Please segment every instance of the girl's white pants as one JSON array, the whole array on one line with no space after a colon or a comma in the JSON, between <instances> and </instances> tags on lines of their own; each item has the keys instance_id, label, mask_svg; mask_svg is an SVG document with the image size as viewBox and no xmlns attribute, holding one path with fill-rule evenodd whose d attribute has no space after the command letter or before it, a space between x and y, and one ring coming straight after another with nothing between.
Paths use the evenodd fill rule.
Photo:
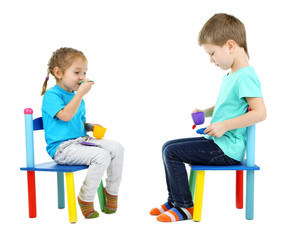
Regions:
<instances>
[{"instance_id":1,"label":"girl's white pants","mask_svg":"<svg viewBox=\"0 0 294 240\"><path fill-rule=\"evenodd\" d=\"M124 149L120 143L110 140L103 139L101 140L87 136L63 142L59 147L58 147L54 156L54 160L57 164L68 165L88 165L89 167L83 184L80 190L79 196L82 201L93 202L96 193L104 172L107 171L107 175L105 188L108 193L112 195L118 195L119 187L121 181L123 164L123 159ZM96 144L98 146L89 146L83 145L79 142L88 142Z\"/></svg>"}]
</instances>

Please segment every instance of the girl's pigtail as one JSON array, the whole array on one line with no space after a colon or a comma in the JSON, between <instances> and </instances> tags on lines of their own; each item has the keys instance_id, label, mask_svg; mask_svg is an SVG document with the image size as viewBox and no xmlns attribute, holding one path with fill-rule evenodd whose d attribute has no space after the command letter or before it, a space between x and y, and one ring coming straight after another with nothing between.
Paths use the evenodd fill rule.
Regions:
<instances>
[{"instance_id":1,"label":"girl's pigtail","mask_svg":"<svg viewBox=\"0 0 294 240\"><path fill-rule=\"evenodd\" d=\"M41 96L44 95L45 91L46 93L47 87L47 83L49 79L49 71L48 69L48 73L43 84L41 95Z\"/></svg>"}]
</instances>

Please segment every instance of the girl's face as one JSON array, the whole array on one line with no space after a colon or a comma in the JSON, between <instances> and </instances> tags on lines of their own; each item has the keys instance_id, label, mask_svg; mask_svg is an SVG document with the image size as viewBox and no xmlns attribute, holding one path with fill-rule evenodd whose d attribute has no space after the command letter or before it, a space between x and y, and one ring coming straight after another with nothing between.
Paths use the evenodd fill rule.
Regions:
<instances>
[{"instance_id":1,"label":"girl's face","mask_svg":"<svg viewBox=\"0 0 294 240\"><path fill-rule=\"evenodd\" d=\"M61 72L61 77L57 77L60 79L57 83L58 86L69 92L77 91L80 85L78 83L82 81L86 80L87 65L87 61L80 57L78 57L73 61L72 65L65 70L63 74Z\"/></svg>"},{"instance_id":2,"label":"girl's face","mask_svg":"<svg viewBox=\"0 0 294 240\"><path fill-rule=\"evenodd\" d=\"M210 58L210 62L215 64L217 66L224 70L226 70L230 69L233 64L234 59L232 54L230 52L230 48L226 43L225 45L221 47L216 45L210 44L203 44L203 47L205 51L209 54Z\"/></svg>"}]
</instances>

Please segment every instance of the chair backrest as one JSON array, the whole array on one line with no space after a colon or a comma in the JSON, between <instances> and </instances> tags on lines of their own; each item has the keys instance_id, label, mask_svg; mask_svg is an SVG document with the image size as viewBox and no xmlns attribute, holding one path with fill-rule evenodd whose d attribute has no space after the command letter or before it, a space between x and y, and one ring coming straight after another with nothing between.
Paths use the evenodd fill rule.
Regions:
<instances>
[{"instance_id":1,"label":"chair backrest","mask_svg":"<svg viewBox=\"0 0 294 240\"><path fill-rule=\"evenodd\" d=\"M42 117L40 117L33 120L33 131L39 130L43 130L44 128L43 129L43 124Z\"/></svg>"},{"instance_id":2,"label":"chair backrest","mask_svg":"<svg viewBox=\"0 0 294 240\"><path fill-rule=\"evenodd\" d=\"M35 130L39 130L43 129L43 127L42 118L38 118L34 120L33 119L33 111L31 108L27 108L24 110L25 118L25 129L26 149L26 156L27 166L28 168L32 168L35 167L34 156L34 140L33 131Z\"/></svg>"},{"instance_id":3,"label":"chair backrest","mask_svg":"<svg viewBox=\"0 0 294 240\"><path fill-rule=\"evenodd\" d=\"M246 152L246 165L249 166L254 166L255 164L255 125L252 125L247 127L247 135ZM247 111L251 111L250 105L247 110Z\"/></svg>"},{"instance_id":4,"label":"chair backrest","mask_svg":"<svg viewBox=\"0 0 294 240\"><path fill-rule=\"evenodd\" d=\"M254 166L255 164L255 127L257 126L253 125L248 127L247 128L247 136L246 153L246 165L249 166Z\"/></svg>"}]
</instances>

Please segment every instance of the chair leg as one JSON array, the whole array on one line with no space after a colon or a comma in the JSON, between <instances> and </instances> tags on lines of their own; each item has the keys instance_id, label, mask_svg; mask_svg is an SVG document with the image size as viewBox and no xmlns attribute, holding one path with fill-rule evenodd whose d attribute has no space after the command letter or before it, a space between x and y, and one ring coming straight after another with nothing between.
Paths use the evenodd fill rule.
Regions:
<instances>
[{"instance_id":1,"label":"chair leg","mask_svg":"<svg viewBox=\"0 0 294 240\"><path fill-rule=\"evenodd\" d=\"M57 183L58 199L58 208L60 209L64 209L65 207L65 202L64 185L64 173L62 172L57 172Z\"/></svg>"},{"instance_id":2,"label":"chair leg","mask_svg":"<svg viewBox=\"0 0 294 240\"><path fill-rule=\"evenodd\" d=\"M77 222L77 216L76 203L75 194L74 181L74 177L72 172L66 172L65 174L66 178L67 194L68 204L68 208L69 220L72 224L73 223Z\"/></svg>"},{"instance_id":3,"label":"chair leg","mask_svg":"<svg viewBox=\"0 0 294 240\"><path fill-rule=\"evenodd\" d=\"M247 220L251 220L253 219L254 207L254 172L253 170L249 170L247 171L246 192L246 218Z\"/></svg>"},{"instance_id":4,"label":"chair leg","mask_svg":"<svg viewBox=\"0 0 294 240\"><path fill-rule=\"evenodd\" d=\"M28 195L29 213L29 218L36 218L37 214L36 205L36 195L35 178L35 172L33 171L27 171L27 177L28 191Z\"/></svg>"},{"instance_id":5,"label":"chair leg","mask_svg":"<svg viewBox=\"0 0 294 240\"><path fill-rule=\"evenodd\" d=\"M203 199L204 181L205 175L205 171L197 171L196 176L196 181L195 198L194 202L193 219L195 221L201 221L202 207Z\"/></svg>"},{"instance_id":6,"label":"chair leg","mask_svg":"<svg viewBox=\"0 0 294 240\"><path fill-rule=\"evenodd\" d=\"M100 184L97 190L98 198L99 198L100 208L102 212L106 211L104 210L106 203L104 192L104 190L103 181L101 180Z\"/></svg>"},{"instance_id":7,"label":"chair leg","mask_svg":"<svg viewBox=\"0 0 294 240\"><path fill-rule=\"evenodd\" d=\"M238 209L242 209L243 207L243 171L236 171L236 208Z\"/></svg>"},{"instance_id":8,"label":"chair leg","mask_svg":"<svg viewBox=\"0 0 294 240\"><path fill-rule=\"evenodd\" d=\"M191 169L190 171L189 180L189 184L190 190L192 197L193 200L194 198L195 192L196 176L196 171L195 171Z\"/></svg>"}]
</instances>

